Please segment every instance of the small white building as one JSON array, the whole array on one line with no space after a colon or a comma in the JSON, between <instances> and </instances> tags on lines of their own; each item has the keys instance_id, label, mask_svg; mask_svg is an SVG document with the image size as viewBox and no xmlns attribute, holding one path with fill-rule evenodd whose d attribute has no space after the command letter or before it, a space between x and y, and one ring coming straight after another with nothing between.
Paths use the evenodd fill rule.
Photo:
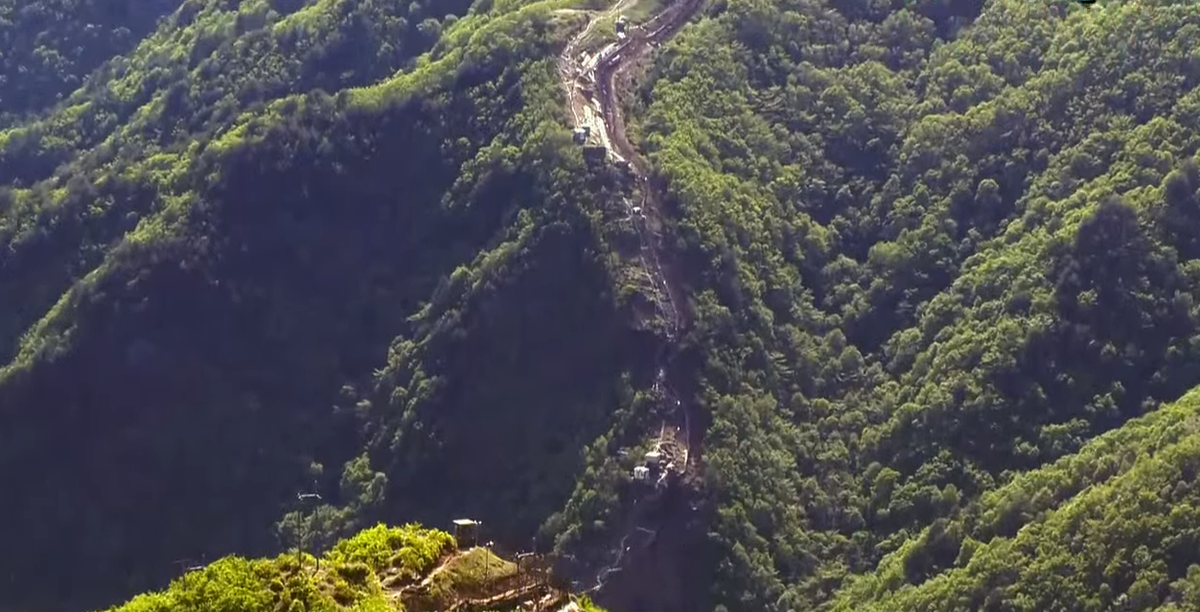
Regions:
<instances>
[{"instance_id":1,"label":"small white building","mask_svg":"<svg viewBox=\"0 0 1200 612\"><path fill-rule=\"evenodd\" d=\"M646 467L657 467L661 459L661 454L658 450L654 450L646 453L645 457Z\"/></svg>"},{"instance_id":2,"label":"small white building","mask_svg":"<svg viewBox=\"0 0 1200 612\"><path fill-rule=\"evenodd\" d=\"M635 481L643 482L647 480L649 475L649 469L644 466L636 466L633 471L633 477Z\"/></svg>"}]
</instances>

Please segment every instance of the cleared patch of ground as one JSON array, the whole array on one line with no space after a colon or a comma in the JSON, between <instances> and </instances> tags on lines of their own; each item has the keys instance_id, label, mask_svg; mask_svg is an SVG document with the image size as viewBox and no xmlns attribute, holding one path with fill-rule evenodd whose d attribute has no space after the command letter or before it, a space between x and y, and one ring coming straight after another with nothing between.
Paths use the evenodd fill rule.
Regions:
<instances>
[{"instance_id":1,"label":"cleared patch of ground","mask_svg":"<svg viewBox=\"0 0 1200 612\"><path fill-rule=\"evenodd\" d=\"M628 19L630 27L645 23L662 10L669 0L636 0L623 9L621 13L598 18L594 28L580 43L579 50L589 53L594 53L608 44L618 40L616 29L616 20L622 15Z\"/></svg>"}]
</instances>

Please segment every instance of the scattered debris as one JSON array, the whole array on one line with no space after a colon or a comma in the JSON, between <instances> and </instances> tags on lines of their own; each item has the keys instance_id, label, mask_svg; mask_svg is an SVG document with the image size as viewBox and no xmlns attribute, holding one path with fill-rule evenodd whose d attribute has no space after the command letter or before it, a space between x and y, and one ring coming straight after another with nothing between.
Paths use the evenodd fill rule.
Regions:
<instances>
[{"instance_id":1,"label":"scattered debris","mask_svg":"<svg viewBox=\"0 0 1200 612\"><path fill-rule=\"evenodd\" d=\"M576 143L583 145L584 158L592 165L609 161L627 172L632 184L640 186L641 203L624 202L641 244L637 257L648 283L645 293L665 328L664 352L659 358L660 367L652 387L663 415L663 424L651 450L645 454L643 464L633 467L632 478L635 482L650 482L651 475L656 476L654 489L638 488L629 513L629 528L613 551L616 560L596 573L596 585L589 592L600 591L611 576L623 570L627 556L636 555L656 538L658 531L644 526L662 493L684 480L690 469L698 468L700 432L692 429L691 405L684 403L671 383L667 367L677 351L676 345L687 324L678 273L670 267L663 235L666 226L659 198L649 180L649 168L626 138L619 100L629 85L626 73L636 62L681 28L700 7L700 0L676 0L648 21L634 26L622 12L634 0L621 0L608 10L595 15L583 30L570 40L560 57L559 66L574 121ZM578 46L589 36L598 22L614 18L617 40L594 54L578 53Z\"/></svg>"}]
</instances>

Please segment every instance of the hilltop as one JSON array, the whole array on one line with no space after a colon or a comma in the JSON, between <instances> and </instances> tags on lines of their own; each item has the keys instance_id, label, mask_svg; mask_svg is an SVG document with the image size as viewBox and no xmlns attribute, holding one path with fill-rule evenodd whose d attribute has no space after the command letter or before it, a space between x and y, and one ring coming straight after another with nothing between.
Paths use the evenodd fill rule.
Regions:
<instances>
[{"instance_id":1,"label":"hilltop","mask_svg":"<svg viewBox=\"0 0 1200 612\"><path fill-rule=\"evenodd\" d=\"M411 612L462 609L512 610L517 609L549 609L573 605L576 610L603 612L585 598L574 603L566 593L551 586L537 559L504 560L484 546L460 548L450 533L411 525L390 528L381 524L338 542L320 558L299 552L282 554L276 558L251 560L232 555L202 567L192 567L165 590L140 595L108 612L182 612L239 610L258 612L301 610L334 612L341 610L378 612L406 610Z\"/></svg>"}]
</instances>

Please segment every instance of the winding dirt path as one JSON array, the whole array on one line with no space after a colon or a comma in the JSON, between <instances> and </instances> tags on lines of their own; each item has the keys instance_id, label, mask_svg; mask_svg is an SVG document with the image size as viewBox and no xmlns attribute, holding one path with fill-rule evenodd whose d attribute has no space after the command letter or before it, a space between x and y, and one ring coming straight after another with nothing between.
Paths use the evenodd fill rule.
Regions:
<instances>
[{"instance_id":1,"label":"winding dirt path","mask_svg":"<svg viewBox=\"0 0 1200 612\"><path fill-rule=\"evenodd\" d=\"M640 196L637 204L626 198L625 206L639 236L640 250L637 261L654 288L647 292L665 326L654 387L667 417L657 435L657 446L672 460L670 479L675 483L683 481L688 488L698 488L702 434L697 405L680 397L672 365L679 352L681 337L690 324L690 314L679 272L664 238L666 226L661 187L651 180L651 166L628 140L621 105L622 95L630 89L638 65L662 43L678 32L699 10L704 0L675 0L646 23L628 27L626 36L591 55L579 52L579 45L593 32L596 25L630 6L634 0L621 0L608 10L594 15L582 32L571 39L560 55L558 64L576 128L588 128L587 143L604 147L609 161L627 164ZM609 577L626 569L637 552L653 545L661 531L677 531L680 516L650 521L638 509L641 499L635 501L625 532L616 547L614 561L599 570L592 592L599 592L609 581Z\"/></svg>"},{"instance_id":2,"label":"winding dirt path","mask_svg":"<svg viewBox=\"0 0 1200 612\"><path fill-rule=\"evenodd\" d=\"M644 24L629 27L625 38L606 46L594 55L579 52L579 47L601 22L612 18L637 0L620 0L608 10L594 14L584 29L570 40L560 55L558 64L576 128L586 128L613 162L627 162L641 193L640 202L625 201L627 212L634 222L640 241L640 265L654 289L649 296L666 325L666 340L655 387L664 397L666 412L674 415L675 424L664 423L659 443L679 446L682 454L681 473L694 467L699 458L698 447L700 432L693 428L692 407L683 403L670 379L670 367L680 339L690 320L680 276L670 263L663 235L666 225L659 190L650 182L650 166L628 140L620 102L632 81L632 72L641 60L682 28L701 6L703 0L676 0Z\"/></svg>"}]
</instances>

